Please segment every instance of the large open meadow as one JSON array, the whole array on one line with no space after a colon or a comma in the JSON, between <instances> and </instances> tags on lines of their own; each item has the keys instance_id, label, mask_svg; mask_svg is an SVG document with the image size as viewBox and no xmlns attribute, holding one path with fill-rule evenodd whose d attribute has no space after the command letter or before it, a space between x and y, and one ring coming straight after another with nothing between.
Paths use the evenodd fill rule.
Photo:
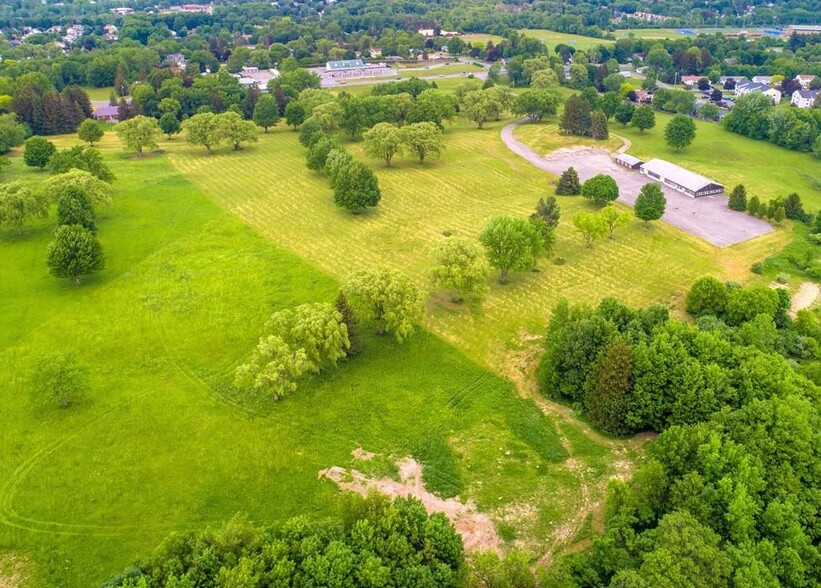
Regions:
<instances>
[{"instance_id":1,"label":"large open meadow","mask_svg":"<svg viewBox=\"0 0 821 588\"><path fill-rule=\"evenodd\" d=\"M494 521L503 546L519 546L538 558L546 545L556 549L590 533L589 517L611 476L623 474L635 456L636 442L601 439L557 406L548 415L530 399L522 399L515 386L434 334L421 329L403 345L366 333L363 353L333 372L304 381L295 394L280 402L248 402L230 392L231 373L252 349L269 314L276 310L311 301L333 301L345 269L329 273L299 246L289 253L274 235L292 221L272 206L264 224L251 220L257 199L270 193L248 183L243 207L212 189L234 173L244 183L257 176L286 202L316 207L314 231L304 244L357 236L353 224L369 218L336 217L334 229L310 199L320 183L304 171L293 133L280 130L245 151L204 157L178 138L163 145L166 153L137 158L123 155L117 138L109 134L100 146L117 177L113 207L98 218L99 236L107 258L107 269L77 287L48 276L43 256L54 227L53 214L18 236L13 230L0 232L0 254L5 278L0 286L2 329L0 412L0 577L24 586L93 586L154 549L169 532L220 524L239 511L261 524L304 513L321 517L340 509L337 486L316 476L328 466L356 467L374 475L394 475L390 459L410 455L421 461L428 490L473 502ZM39 356L57 349L72 352L90 369L92 390L87 399L67 409L37 406L29 397L32 368ZM3 179L20 180L38 188L48 174L27 169L16 154ZM381 457L374 465L355 460L350 453L360 447ZM203 179L204 166L220 164L211 180ZM364 260L338 260L339 267L360 267ZM172 161L190 171L193 182L171 165ZM434 315L448 316L452 310L434 308ZM391 250L381 260L394 264ZM62 147L77 140L61 138Z\"/></svg>"}]
</instances>

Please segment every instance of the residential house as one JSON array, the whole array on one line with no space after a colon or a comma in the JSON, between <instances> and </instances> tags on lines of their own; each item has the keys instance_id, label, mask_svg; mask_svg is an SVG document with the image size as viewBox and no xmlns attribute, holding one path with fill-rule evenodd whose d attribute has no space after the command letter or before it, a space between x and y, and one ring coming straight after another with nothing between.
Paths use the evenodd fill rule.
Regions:
<instances>
[{"instance_id":1,"label":"residential house","mask_svg":"<svg viewBox=\"0 0 821 588\"><path fill-rule=\"evenodd\" d=\"M797 90L792 94L791 103L800 108L812 108L819 94L820 90Z\"/></svg>"},{"instance_id":2,"label":"residential house","mask_svg":"<svg viewBox=\"0 0 821 588\"><path fill-rule=\"evenodd\" d=\"M682 76L681 80L682 84L686 86L689 90L697 87L699 80L705 76L689 75L685 75L687 76Z\"/></svg>"},{"instance_id":3,"label":"residential house","mask_svg":"<svg viewBox=\"0 0 821 588\"><path fill-rule=\"evenodd\" d=\"M656 180L673 189L694 198L724 193L724 186L714 181L667 161L658 159L653 159L641 165L640 172L645 175Z\"/></svg>"},{"instance_id":4,"label":"residential house","mask_svg":"<svg viewBox=\"0 0 821 588\"><path fill-rule=\"evenodd\" d=\"M740 83L736 85L735 94L738 96L742 96L751 93L761 93L768 96L775 104L779 104L782 96L780 91L773 88L766 84L753 82L748 83Z\"/></svg>"},{"instance_id":5,"label":"residential house","mask_svg":"<svg viewBox=\"0 0 821 588\"><path fill-rule=\"evenodd\" d=\"M763 84L771 85L773 80L773 76L755 76L752 78L752 82L756 83Z\"/></svg>"},{"instance_id":6,"label":"residential house","mask_svg":"<svg viewBox=\"0 0 821 588\"><path fill-rule=\"evenodd\" d=\"M816 77L815 75L807 74L800 74L796 76L795 80L800 84L803 89L809 89L810 84Z\"/></svg>"},{"instance_id":7,"label":"residential house","mask_svg":"<svg viewBox=\"0 0 821 588\"><path fill-rule=\"evenodd\" d=\"M117 106L104 105L106 106L101 106L95 109L93 113L93 119L104 121L104 122L115 123L119 122L119 110Z\"/></svg>"}]
</instances>

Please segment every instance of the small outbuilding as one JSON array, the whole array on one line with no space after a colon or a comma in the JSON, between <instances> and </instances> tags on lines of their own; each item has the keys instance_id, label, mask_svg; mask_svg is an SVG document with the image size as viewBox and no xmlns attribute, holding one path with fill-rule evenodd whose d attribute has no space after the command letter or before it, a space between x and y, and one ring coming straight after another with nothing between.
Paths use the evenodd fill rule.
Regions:
<instances>
[{"instance_id":1,"label":"small outbuilding","mask_svg":"<svg viewBox=\"0 0 821 588\"><path fill-rule=\"evenodd\" d=\"M615 160L618 164L629 169L634 170L640 169L644 161L626 153L620 153L616 155Z\"/></svg>"},{"instance_id":2,"label":"small outbuilding","mask_svg":"<svg viewBox=\"0 0 821 588\"><path fill-rule=\"evenodd\" d=\"M667 161L658 159L653 159L641 165L641 173L660 182L673 189L694 198L724 193L724 186L705 177Z\"/></svg>"},{"instance_id":3,"label":"small outbuilding","mask_svg":"<svg viewBox=\"0 0 821 588\"><path fill-rule=\"evenodd\" d=\"M115 123L119 122L119 110L117 106L104 105L106 106L101 106L95 109L93 113L93 118L104 122Z\"/></svg>"}]
</instances>

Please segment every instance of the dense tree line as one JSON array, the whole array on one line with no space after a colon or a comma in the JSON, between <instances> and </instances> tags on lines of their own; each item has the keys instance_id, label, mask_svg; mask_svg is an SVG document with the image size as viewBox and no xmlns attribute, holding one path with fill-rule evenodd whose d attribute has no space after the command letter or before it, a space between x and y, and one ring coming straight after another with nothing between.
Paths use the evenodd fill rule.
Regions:
<instances>
[{"instance_id":1,"label":"dense tree line","mask_svg":"<svg viewBox=\"0 0 821 588\"><path fill-rule=\"evenodd\" d=\"M321 521L300 517L263 528L255 527L243 518L235 517L218 530L173 535L166 539L152 557L129 568L103 585L107 588L158 588L172 586L204 587L209 586L351 586L440 587L457 586L464 566L463 541L442 513L428 515L419 500L398 498L393 502L377 496L361 499L350 495L345 501L345 512L343 517Z\"/></svg>"}]
</instances>

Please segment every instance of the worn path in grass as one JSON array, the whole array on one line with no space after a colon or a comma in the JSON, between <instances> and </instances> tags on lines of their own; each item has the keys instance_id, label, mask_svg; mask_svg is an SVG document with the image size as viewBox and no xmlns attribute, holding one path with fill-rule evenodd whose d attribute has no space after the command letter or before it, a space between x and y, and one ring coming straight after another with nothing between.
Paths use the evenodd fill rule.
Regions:
<instances>
[{"instance_id":1,"label":"worn path in grass","mask_svg":"<svg viewBox=\"0 0 821 588\"><path fill-rule=\"evenodd\" d=\"M725 195L715 195L694 199L662 185L667 201L666 211L661 220L718 246L729 246L771 232L772 228L768 223L746 214L730 210L727 205L728 199ZM514 136L514 130L528 119L523 119L509 124L502 129L502 138L509 149L535 166L558 176L571 165L575 168L581 181L602 173L610 174L619 184L619 201L630 206L634 204L641 187L648 183L655 183L649 177L616 164L609 152L599 148L585 147L562 149L541 156Z\"/></svg>"}]
</instances>

